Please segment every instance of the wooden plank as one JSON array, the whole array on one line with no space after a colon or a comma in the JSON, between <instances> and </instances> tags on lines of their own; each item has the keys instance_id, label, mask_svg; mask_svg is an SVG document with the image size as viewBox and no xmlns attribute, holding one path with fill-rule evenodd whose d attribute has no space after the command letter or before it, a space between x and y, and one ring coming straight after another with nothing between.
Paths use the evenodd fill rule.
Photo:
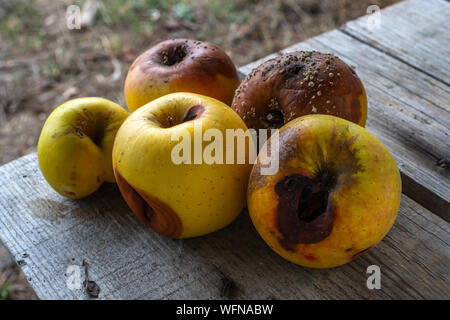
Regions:
<instances>
[{"instance_id":1,"label":"wooden plank","mask_svg":"<svg viewBox=\"0 0 450 320\"><path fill-rule=\"evenodd\" d=\"M342 30L352 36L368 44L432 77L450 86L450 32L450 2L443 0L411 0L401 2L381 11L381 18L379 28L371 28L367 16L347 23Z\"/></svg>"},{"instance_id":2,"label":"wooden plank","mask_svg":"<svg viewBox=\"0 0 450 320\"><path fill-rule=\"evenodd\" d=\"M420 71L338 30L334 30L288 48L280 53L298 50L314 50L333 53L337 55L354 68L363 81L367 92L369 104L368 118L366 127L382 141L393 154L402 172L404 193L443 218L450 222L450 168L448 164L450 157L450 140L449 136L450 120L450 110L448 106L450 99L450 87ZM265 60L260 61L243 67L239 70L245 74Z\"/></svg>"},{"instance_id":3,"label":"wooden plank","mask_svg":"<svg viewBox=\"0 0 450 320\"><path fill-rule=\"evenodd\" d=\"M182 240L168 239L148 229L130 212L115 185L106 185L87 199L77 201L64 198L52 190L45 182L38 168L36 154L32 154L0 167L0 236L17 260L24 260L21 267L41 299L86 299L83 290L69 290L66 286L66 272L69 265L81 265L84 259L89 263L89 277L101 287L99 299L210 299L221 298L224 280L234 283L231 298L242 299L380 299L384 298L417 299L431 298L450 299L450 225L403 195L399 215L393 228L385 239L377 246L351 263L341 267L328 270L313 270L300 267L286 261L274 253L256 233L246 212L227 228L204 237ZM367 277L366 270L369 265L378 265L381 269L381 290L369 290L366 286Z\"/></svg>"}]
</instances>

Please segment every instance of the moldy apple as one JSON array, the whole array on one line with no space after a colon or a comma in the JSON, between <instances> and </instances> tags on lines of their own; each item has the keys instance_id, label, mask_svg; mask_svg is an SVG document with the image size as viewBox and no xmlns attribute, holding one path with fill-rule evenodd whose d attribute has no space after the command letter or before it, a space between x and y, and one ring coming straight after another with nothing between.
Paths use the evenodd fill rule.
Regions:
<instances>
[{"instance_id":1,"label":"moldy apple","mask_svg":"<svg viewBox=\"0 0 450 320\"><path fill-rule=\"evenodd\" d=\"M270 146L270 139L279 138L279 150L271 150L268 156L265 150L259 154L251 174L248 187L248 208L254 225L261 236L272 249L286 259L300 265L315 268L328 268L345 264L377 244L389 231L395 220L400 203L401 193L401 179L395 160L385 146L374 136L361 126L337 117L325 115L308 115L291 121L281 128L278 135L272 135L263 148ZM273 175L261 175L261 164L271 160L271 154L279 151L279 172Z\"/></svg>"},{"instance_id":2,"label":"moldy apple","mask_svg":"<svg viewBox=\"0 0 450 320\"><path fill-rule=\"evenodd\" d=\"M298 117L310 114L325 114L337 116L363 126L365 125L367 113L367 99L363 84L353 69L336 56L329 54L325 54L314 51L310 52L299 51L288 53L267 61L251 71L249 75L243 80L238 89L232 103L232 108L241 116L248 127L256 129L267 128L279 128L286 123Z\"/></svg>"}]
</instances>

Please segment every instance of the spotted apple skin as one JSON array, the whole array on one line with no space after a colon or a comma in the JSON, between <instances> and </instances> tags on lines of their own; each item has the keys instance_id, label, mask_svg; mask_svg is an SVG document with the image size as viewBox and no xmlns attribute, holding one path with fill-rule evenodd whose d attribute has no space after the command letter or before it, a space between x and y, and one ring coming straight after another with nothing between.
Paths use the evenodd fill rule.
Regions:
<instances>
[{"instance_id":1,"label":"spotted apple skin","mask_svg":"<svg viewBox=\"0 0 450 320\"><path fill-rule=\"evenodd\" d=\"M93 193L105 182L115 182L112 166L112 149L115 136L120 126L128 116L127 111L115 103L106 99L97 97L85 97L67 101L55 109L48 117L42 129L39 139L37 151L39 164L42 174L51 187L60 194L66 197L76 199L85 197Z\"/></svg>"},{"instance_id":2,"label":"spotted apple skin","mask_svg":"<svg viewBox=\"0 0 450 320\"><path fill-rule=\"evenodd\" d=\"M272 136L259 154L250 176L248 188L248 208L253 224L263 239L273 250L286 259L299 265L312 268L329 268L339 266L349 262L381 241L391 228L395 220L401 199L401 179L396 162L386 147L366 129L349 121L332 116L322 115L310 115L293 120L281 128L278 136ZM274 137L279 137L279 171L271 176L261 174L262 164L274 159L276 150L268 147Z\"/></svg>"},{"instance_id":3,"label":"spotted apple skin","mask_svg":"<svg viewBox=\"0 0 450 320\"><path fill-rule=\"evenodd\" d=\"M197 126L204 134L209 129L215 129L225 139L227 130L235 129L245 131L247 128L241 118L229 107L216 99L196 94L183 92L170 94L157 99L138 109L123 124L118 132L114 143L112 160L115 175L121 194L131 209L142 222L155 231L170 238L186 238L204 235L220 229L231 223L239 214L245 205L247 184L252 165L249 161L242 163L195 163L192 158L190 162L174 163L172 153L180 141L172 138L174 133L180 133L184 139L194 142ZM224 158L228 152L233 152L233 157L237 159L238 149L224 149ZM250 152L254 145L248 141L246 151ZM201 146L202 154L209 143L203 142Z\"/></svg>"},{"instance_id":4,"label":"spotted apple skin","mask_svg":"<svg viewBox=\"0 0 450 320\"><path fill-rule=\"evenodd\" d=\"M288 122L298 117L311 114L323 114L336 116L364 126L366 122L367 112L367 98L363 84L354 70L342 60L336 56L315 51L294 51L269 60L253 69L241 83L232 102L232 107L243 119L248 127L256 129L266 128L279 128Z\"/></svg>"}]
</instances>

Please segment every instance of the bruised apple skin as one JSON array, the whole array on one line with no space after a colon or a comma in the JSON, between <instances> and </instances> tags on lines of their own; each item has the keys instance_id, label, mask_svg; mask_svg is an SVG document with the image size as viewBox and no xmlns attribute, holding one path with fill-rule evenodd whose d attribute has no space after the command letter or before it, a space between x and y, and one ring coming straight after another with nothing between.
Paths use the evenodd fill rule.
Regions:
<instances>
[{"instance_id":1,"label":"bruised apple skin","mask_svg":"<svg viewBox=\"0 0 450 320\"><path fill-rule=\"evenodd\" d=\"M271 151L266 157L267 145L274 137L270 138L259 155L250 176L248 190L248 207L254 226L265 241L273 250L286 259L299 265L314 268L330 268L345 264L377 244L389 231L395 220L400 203L401 193L401 179L395 160L385 146L374 136L362 127L351 122L333 116L321 115L308 115L291 121L279 130L279 171L273 175L261 175L261 164L273 158Z\"/></svg>"},{"instance_id":2,"label":"bruised apple skin","mask_svg":"<svg viewBox=\"0 0 450 320\"><path fill-rule=\"evenodd\" d=\"M46 180L57 192L66 197L76 199L85 197L96 191L104 182L115 182L111 160L114 138L120 126L128 116L128 112L117 104L106 99L95 97L85 97L71 100L59 106L49 115L42 129L38 144L38 159L40 168Z\"/></svg>"},{"instance_id":3,"label":"bruised apple skin","mask_svg":"<svg viewBox=\"0 0 450 320\"><path fill-rule=\"evenodd\" d=\"M279 128L288 122L298 117L310 114L322 114L333 115L353 122L365 127L367 112L367 100L364 86L352 68L334 55L321 53L314 51L309 52L298 51L285 54L267 61L254 69L250 73L241 83L232 102L232 108L241 116L248 127L255 129Z\"/></svg>"},{"instance_id":4,"label":"bruised apple skin","mask_svg":"<svg viewBox=\"0 0 450 320\"><path fill-rule=\"evenodd\" d=\"M186 238L204 235L225 227L237 217L245 205L247 184L252 165L248 160L243 164L208 163L204 162L194 164L194 132L202 132L206 135L207 129L219 130L225 144L226 129L236 129L247 130L243 121L233 110L218 100L197 94L187 93L173 93L157 99L135 111L123 124L117 134L113 149L113 166L118 185L125 201L142 222L159 233L172 238ZM185 139L192 142L191 160L178 163L174 162L172 152ZM247 140L246 151L250 152L250 148L254 148L253 141ZM205 141L200 146L203 155L209 143ZM228 150L223 146L223 157L226 157ZM237 148L234 148L234 157L237 157Z\"/></svg>"},{"instance_id":5,"label":"bruised apple skin","mask_svg":"<svg viewBox=\"0 0 450 320\"><path fill-rule=\"evenodd\" d=\"M233 63L226 53L219 47L210 43L188 39L173 39L161 42L140 55L134 62L130 68L126 78L124 91L127 105L131 112L153 100L167 94L177 92L191 92L211 97L230 105L239 82L237 71Z\"/></svg>"}]
</instances>

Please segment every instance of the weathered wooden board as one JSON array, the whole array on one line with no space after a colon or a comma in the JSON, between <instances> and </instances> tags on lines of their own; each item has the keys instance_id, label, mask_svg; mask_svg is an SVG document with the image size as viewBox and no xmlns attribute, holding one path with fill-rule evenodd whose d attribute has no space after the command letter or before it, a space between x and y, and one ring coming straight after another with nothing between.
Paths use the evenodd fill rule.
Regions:
<instances>
[{"instance_id":1,"label":"weathered wooden board","mask_svg":"<svg viewBox=\"0 0 450 320\"><path fill-rule=\"evenodd\" d=\"M398 218L392 230L379 245L345 266L329 270L314 270L302 268L286 261L272 252L255 231L246 212L227 228L205 237L183 240L172 240L157 234L140 223L127 207L115 185L106 185L91 197L76 201L62 198L46 184L38 168L36 155L32 154L0 167L0 235L40 297L46 299L87 299L82 289L69 289L66 284L68 278L67 269L70 265L81 266L84 259L89 265L89 278L97 282L101 289L101 299L184 299L246 298L251 299L327 299L336 298L363 299L397 298L404 299L450 299L450 225L408 197L403 196ZM284 51L313 49L337 54L355 68L365 84L369 99L369 112L367 128L380 138L393 153L402 171L404 192L434 212L449 220L450 182L448 162L450 158L449 73L449 5L441 0L424 1L410 0L382 11L381 29L369 30L364 17L343 27L289 48ZM366 285L368 265L381 266L382 286L380 290L369 290ZM239 69L246 74L264 59ZM234 290L223 296L225 283L233 283Z\"/></svg>"},{"instance_id":2,"label":"weathered wooden board","mask_svg":"<svg viewBox=\"0 0 450 320\"><path fill-rule=\"evenodd\" d=\"M379 28L372 28L367 16L348 23L341 29L350 35L387 54L450 86L450 2L443 0L411 0L401 2L381 11Z\"/></svg>"},{"instance_id":3,"label":"weathered wooden board","mask_svg":"<svg viewBox=\"0 0 450 320\"><path fill-rule=\"evenodd\" d=\"M66 270L71 265L81 265L84 259L89 265L89 277L100 285L100 299L210 299L221 298L224 282L230 281L235 284L230 297L240 299L330 299L334 298L353 299L377 299L384 298L417 299L427 298L450 299L450 225L404 195L397 220L387 237L377 246L351 263L331 270L315 270L299 267L284 260L273 252L256 233L246 212L227 228L205 237L182 240L170 240L148 229L131 213L114 185L106 185L87 199L75 201L64 198L52 190L45 182L38 168L36 154L32 154L0 167L0 235L22 268L39 297L45 299L87 299L82 290L69 290L66 285ZM369 290L366 285L367 277L366 270L369 265L378 265L381 269L381 290Z\"/></svg>"},{"instance_id":4,"label":"weathered wooden board","mask_svg":"<svg viewBox=\"0 0 450 320\"><path fill-rule=\"evenodd\" d=\"M367 92L369 103L368 119L366 127L382 141L393 154L402 172L404 193L443 218L450 222L450 167L448 161L450 157L450 87L428 75L338 30L334 30L288 48L280 53L298 50L316 50L336 54L354 68L363 81ZM266 59L239 68L242 73L247 73Z\"/></svg>"}]
</instances>

